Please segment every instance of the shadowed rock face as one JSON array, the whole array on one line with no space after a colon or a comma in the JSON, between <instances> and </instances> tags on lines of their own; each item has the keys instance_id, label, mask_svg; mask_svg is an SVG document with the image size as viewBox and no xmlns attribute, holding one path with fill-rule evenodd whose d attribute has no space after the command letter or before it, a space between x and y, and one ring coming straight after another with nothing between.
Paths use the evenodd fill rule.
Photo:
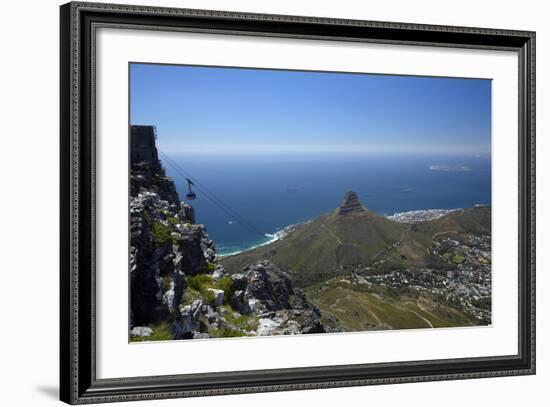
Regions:
<instances>
[{"instance_id":1,"label":"shadowed rock face","mask_svg":"<svg viewBox=\"0 0 550 407\"><path fill-rule=\"evenodd\" d=\"M171 178L167 177L159 160L154 157L148 160L132 162L130 170L130 233L131 323L132 327L169 321L177 312L183 293L187 287L186 275L194 275L204 271L208 262L214 262L216 257L215 248L202 225L195 225L194 208L180 201L174 184ZM155 149L154 140L151 148Z\"/></svg>"},{"instance_id":2,"label":"shadowed rock face","mask_svg":"<svg viewBox=\"0 0 550 407\"><path fill-rule=\"evenodd\" d=\"M320 311L308 301L303 291L293 287L293 282L287 273L267 261L249 263L242 273L231 277L226 275L223 265L219 264L214 243L209 238L204 226L195 224L194 208L180 201L173 180L166 175L164 169L156 154L154 136L139 140L138 147L146 145L132 156L130 172L130 253L131 305L130 332L132 340L146 340L161 332L154 340L183 339L234 336L280 335L318 333L325 332L325 327L321 321ZM189 281L195 282L191 288Z\"/></svg>"},{"instance_id":3,"label":"shadowed rock face","mask_svg":"<svg viewBox=\"0 0 550 407\"><path fill-rule=\"evenodd\" d=\"M344 199L340 205L338 213L342 215L352 212L359 212L365 210L359 199L357 195L354 191L348 191L345 195Z\"/></svg>"}]
</instances>

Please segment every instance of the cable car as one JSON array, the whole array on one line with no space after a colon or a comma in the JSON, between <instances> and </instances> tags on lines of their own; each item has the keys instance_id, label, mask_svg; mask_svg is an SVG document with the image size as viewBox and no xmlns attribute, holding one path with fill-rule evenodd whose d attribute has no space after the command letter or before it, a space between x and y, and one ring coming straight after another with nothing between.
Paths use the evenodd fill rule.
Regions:
<instances>
[{"instance_id":1,"label":"cable car","mask_svg":"<svg viewBox=\"0 0 550 407\"><path fill-rule=\"evenodd\" d=\"M188 185L188 193L186 194L186 198L190 200L192 200L196 199L196 193L192 190L192 186L195 184L188 178L186 178Z\"/></svg>"}]
</instances>

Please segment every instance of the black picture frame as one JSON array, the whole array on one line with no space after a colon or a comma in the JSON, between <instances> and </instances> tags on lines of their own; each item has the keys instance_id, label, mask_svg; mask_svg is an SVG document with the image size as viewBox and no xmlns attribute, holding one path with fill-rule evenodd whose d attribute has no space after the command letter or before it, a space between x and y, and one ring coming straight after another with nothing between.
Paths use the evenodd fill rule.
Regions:
<instances>
[{"instance_id":1,"label":"black picture frame","mask_svg":"<svg viewBox=\"0 0 550 407\"><path fill-rule=\"evenodd\" d=\"M76 404L304 389L517 375L535 374L535 32L521 31L290 16L73 2L60 6L60 181L61 187L60 204L60 397L63 402ZM348 365L218 373L103 379L96 379L95 306L95 104L94 37L96 27L108 25L136 29L175 30L260 36L332 40L515 51L519 57L519 169L519 265L519 321L518 354L509 356Z\"/></svg>"}]
</instances>

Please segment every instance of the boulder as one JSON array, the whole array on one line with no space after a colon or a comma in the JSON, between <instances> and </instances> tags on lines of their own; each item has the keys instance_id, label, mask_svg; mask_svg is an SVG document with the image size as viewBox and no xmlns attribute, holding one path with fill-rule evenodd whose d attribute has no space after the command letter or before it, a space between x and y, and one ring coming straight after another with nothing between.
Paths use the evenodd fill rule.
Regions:
<instances>
[{"instance_id":1,"label":"boulder","mask_svg":"<svg viewBox=\"0 0 550 407\"><path fill-rule=\"evenodd\" d=\"M208 288L208 291L213 293L214 295L214 305L218 306L223 305L224 299L224 291L222 290L212 288Z\"/></svg>"},{"instance_id":2,"label":"boulder","mask_svg":"<svg viewBox=\"0 0 550 407\"><path fill-rule=\"evenodd\" d=\"M132 336L147 337L151 336L153 332L152 328L142 326L132 327L131 334Z\"/></svg>"},{"instance_id":3,"label":"boulder","mask_svg":"<svg viewBox=\"0 0 550 407\"><path fill-rule=\"evenodd\" d=\"M225 268L224 270L223 266L218 266L214 271L212 274L212 277L217 280L219 280L223 278L226 274L225 273Z\"/></svg>"},{"instance_id":4,"label":"boulder","mask_svg":"<svg viewBox=\"0 0 550 407\"><path fill-rule=\"evenodd\" d=\"M249 298L247 302L248 304L248 308L249 308L251 312L257 312L260 310L261 302L257 299L253 298Z\"/></svg>"},{"instance_id":5,"label":"boulder","mask_svg":"<svg viewBox=\"0 0 550 407\"><path fill-rule=\"evenodd\" d=\"M274 334L279 326L278 323L271 319L267 318L260 318L258 327L256 331L258 336L269 336Z\"/></svg>"},{"instance_id":6,"label":"boulder","mask_svg":"<svg viewBox=\"0 0 550 407\"><path fill-rule=\"evenodd\" d=\"M203 254L207 262L213 263L217 260L217 256L215 251L211 248L209 247L204 250Z\"/></svg>"},{"instance_id":7,"label":"boulder","mask_svg":"<svg viewBox=\"0 0 550 407\"><path fill-rule=\"evenodd\" d=\"M203 306L203 300L196 300L190 305L181 307L179 311L179 315L172 324L172 331L174 335L174 339L186 339L193 338L195 332L199 330L199 322L198 320L202 312Z\"/></svg>"},{"instance_id":8,"label":"boulder","mask_svg":"<svg viewBox=\"0 0 550 407\"><path fill-rule=\"evenodd\" d=\"M244 276L248 280L245 295L248 298L254 298L260 301L261 305L268 311L272 311L289 308L289 297L294 294L291 278L287 274L269 262L265 261L246 267Z\"/></svg>"},{"instance_id":9,"label":"boulder","mask_svg":"<svg viewBox=\"0 0 550 407\"><path fill-rule=\"evenodd\" d=\"M201 239L203 231L202 228L193 227L188 229L182 235L182 236L178 243L178 252L182 257L182 271L187 275L195 275L204 271L207 266L207 260L204 256L201 246Z\"/></svg>"},{"instance_id":10,"label":"boulder","mask_svg":"<svg viewBox=\"0 0 550 407\"><path fill-rule=\"evenodd\" d=\"M240 313L244 315L249 314L251 311L249 304L249 301L246 300L244 291L240 290L238 290L233 293L230 300L230 304L232 308L236 310Z\"/></svg>"},{"instance_id":11,"label":"boulder","mask_svg":"<svg viewBox=\"0 0 550 407\"><path fill-rule=\"evenodd\" d=\"M195 222L195 211L193 207L187 204L183 203L181 203L181 207L185 215L185 219L189 221L187 222L194 224Z\"/></svg>"},{"instance_id":12,"label":"boulder","mask_svg":"<svg viewBox=\"0 0 550 407\"><path fill-rule=\"evenodd\" d=\"M248 280L243 274L233 274L231 277L233 281L233 286L235 290L239 290L243 291L245 290L247 286Z\"/></svg>"},{"instance_id":13,"label":"boulder","mask_svg":"<svg viewBox=\"0 0 550 407\"><path fill-rule=\"evenodd\" d=\"M322 333L326 332L324 325L321 322L319 316L314 310L306 310L300 315L296 318L296 321L299 325L299 329L301 333L306 334L318 333Z\"/></svg>"}]
</instances>

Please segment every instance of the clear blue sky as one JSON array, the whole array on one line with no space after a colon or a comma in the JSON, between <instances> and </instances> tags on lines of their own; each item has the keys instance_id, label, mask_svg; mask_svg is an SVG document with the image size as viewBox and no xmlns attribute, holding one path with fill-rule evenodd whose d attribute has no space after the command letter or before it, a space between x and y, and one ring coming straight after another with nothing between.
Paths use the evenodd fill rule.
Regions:
<instances>
[{"instance_id":1,"label":"clear blue sky","mask_svg":"<svg viewBox=\"0 0 550 407\"><path fill-rule=\"evenodd\" d=\"M130 92L131 124L149 124L157 126L159 146L166 152L179 152L183 151L231 153L289 152L294 151L316 152L331 151L354 152L409 152L486 154L490 152L491 134L491 81L483 79L466 79L288 71L139 64L131 64Z\"/></svg>"}]
</instances>

